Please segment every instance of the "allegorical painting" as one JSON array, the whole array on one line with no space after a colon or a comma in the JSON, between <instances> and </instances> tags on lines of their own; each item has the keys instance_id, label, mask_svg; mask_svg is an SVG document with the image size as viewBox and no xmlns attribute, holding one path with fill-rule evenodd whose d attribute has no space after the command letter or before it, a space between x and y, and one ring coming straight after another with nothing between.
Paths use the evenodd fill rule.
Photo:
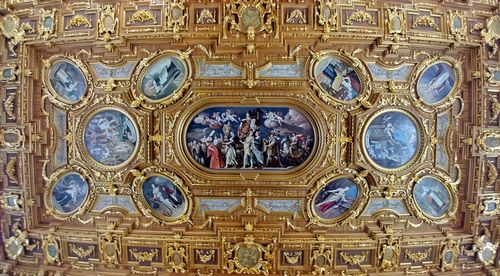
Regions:
<instances>
[{"instance_id":1,"label":"allegorical painting","mask_svg":"<svg viewBox=\"0 0 500 276\"><path fill-rule=\"evenodd\" d=\"M160 100L166 98L180 89L186 77L186 68L183 62L179 58L172 56L164 56L156 61L148 68L143 77L141 84L142 93L148 98L152 100Z\"/></svg>"},{"instance_id":2,"label":"allegorical painting","mask_svg":"<svg viewBox=\"0 0 500 276\"><path fill-rule=\"evenodd\" d=\"M414 186L413 191L413 196L416 203L419 208L428 216L437 218L443 216L450 209L451 205L450 193L442 183L436 179L432 177L424 177L417 182Z\"/></svg>"},{"instance_id":3,"label":"allegorical painting","mask_svg":"<svg viewBox=\"0 0 500 276\"><path fill-rule=\"evenodd\" d=\"M342 61L338 58L333 56L327 56L320 60L314 71L314 77L324 92L339 100L348 101L355 99L361 92L361 82L356 72L353 68Z\"/></svg>"},{"instance_id":4,"label":"allegorical painting","mask_svg":"<svg viewBox=\"0 0 500 276\"><path fill-rule=\"evenodd\" d=\"M417 93L421 100L425 103L430 105L439 103L443 100L449 95L453 88L455 84L455 74L453 68L447 63L443 62L439 62L432 65L424 70L417 83Z\"/></svg>"},{"instance_id":5,"label":"allegorical painting","mask_svg":"<svg viewBox=\"0 0 500 276\"><path fill-rule=\"evenodd\" d=\"M74 63L64 60L57 60L51 67L49 73L50 84L55 92L61 97L66 100L73 103L78 101L85 95L87 88L87 84L84 76L82 71L76 67Z\"/></svg>"},{"instance_id":6,"label":"allegorical painting","mask_svg":"<svg viewBox=\"0 0 500 276\"><path fill-rule=\"evenodd\" d=\"M72 172L64 175L55 183L52 189L51 194L51 199L52 205L58 212L63 213L72 213L78 209L84 202L89 192L89 188L88 184L84 178L80 174Z\"/></svg>"},{"instance_id":7,"label":"allegorical painting","mask_svg":"<svg viewBox=\"0 0 500 276\"><path fill-rule=\"evenodd\" d=\"M314 210L317 216L322 219L334 219L340 216L349 210L353 205L358 197L359 191L358 185L352 180L348 178L343 177L335 179L327 184L316 194L314 201Z\"/></svg>"},{"instance_id":8,"label":"allegorical painting","mask_svg":"<svg viewBox=\"0 0 500 276\"><path fill-rule=\"evenodd\" d=\"M84 132L84 144L90 156L97 162L106 166L114 166L119 165L125 162L131 157L135 150L137 143L137 131L130 118L120 111L112 109L108 109L99 112L91 117L86 126Z\"/></svg>"},{"instance_id":9,"label":"allegorical painting","mask_svg":"<svg viewBox=\"0 0 500 276\"><path fill-rule=\"evenodd\" d=\"M418 150L420 141L419 140L418 129L415 121L406 114L398 111L387 111L376 116L369 124L366 130L364 138L364 145L369 158L377 165L386 169L395 169L405 165L414 158Z\"/></svg>"},{"instance_id":10,"label":"allegorical painting","mask_svg":"<svg viewBox=\"0 0 500 276\"><path fill-rule=\"evenodd\" d=\"M180 216L184 213L186 206L186 200L183 194L177 185L167 178L162 176L150 176L144 183L142 187L142 191L144 198L151 209L162 216L166 217L175 218Z\"/></svg>"},{"instance_id":11,"label":"allegorical painting","mask_svg":"<svg viewBox=\"0 0 500 276\"><path fill-rule=\"evenodd\" d=\"M188 150L194 160L205 168L233 170L240 169L291 169L305 162L312 152L314 144L314 131L308 118L303 114L295 109L283 107L215 107L206 109L198 113L188 125L186 139Z\"/></svg>"}]
</instances>

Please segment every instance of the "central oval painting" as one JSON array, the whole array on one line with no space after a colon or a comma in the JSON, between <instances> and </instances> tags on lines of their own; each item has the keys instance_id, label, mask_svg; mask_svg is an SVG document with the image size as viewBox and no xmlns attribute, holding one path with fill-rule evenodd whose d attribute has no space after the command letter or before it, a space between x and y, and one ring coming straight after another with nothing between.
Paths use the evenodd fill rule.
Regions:
<instances>
[{"instance_id":1,"label":"central oval painting","mask_svg":"<svg viewBox=\"0 0 500 276\"><path fill-rule=\"evenodd\" d=\"M426 216L434 218L438 218L443 216L450 210L451 206L451 197L449 192L446 188L443 183L432 177L423 177L414 185L413 190L413 196L415 201L417 205L423 212Z\"/></svg>"},{"instance_id":2,"label":"central oval painting","mask_svg":"<svg viewBox=\"0 0 500 276\"><path fill-rule=\"evenodd\" d=\"M78 173L70 172L61 177L54 185L50 193L52 206L59 212L65 214L69 214L75 212L85 201L89 193L89 186L85 179Z\"/></svg>"},{"instance_id":3,"label":"central oval painting","mask_svg":"<svg viewBox=\"0 0 500 276\"><path fill-rule=\"evenodd\" d=\"M289 107L215 107L205 109L195 115L188 126L186 134L186 144L191 157L200 165L207 168L217 170L283 170L294 168L302 164L308 159L314 148L315 139L312 124L303 113Z\"/></svg>"},{"instance_id":4,"label":"central oval painting","mask_svg":"<svg viewBox=\"0 0 500 276\"><path fill-rule=\"evenodd\" d=\"M410 117L406 112L391 110L376 115L369 123L364 135L364 147L369 158L378 166L384 169L398 169L410 162L417 155L420 145L418 129L415 120Z\"/></svg>"},{"instance_id":5,"label":"central oval painting","mask_svg":"<svg viewBox=\"0 0 500 276\"><path fill-rule=\"evenodd\" d=\"M185 211L187 206L185 197L180 188L169 179L163 176L155 175L146 179L142 187L142 194L148 206L162 217L173 218L180 217Z\"/></svg>"},{"instance_id":6,"label":"central oval painting","mask_svg":"<svg viewBox=\"0 0 500 276\"><path fill-rule=\"evenodd\" d=\"M106 166L116 166L126 162L133 154L138 144L137 137L137 132L136 128L129 117L120 111L113 109L104 109L91 117L86 126L84 132L84 145L90 156L97 162Z\"/></svg>"}]
</instances>

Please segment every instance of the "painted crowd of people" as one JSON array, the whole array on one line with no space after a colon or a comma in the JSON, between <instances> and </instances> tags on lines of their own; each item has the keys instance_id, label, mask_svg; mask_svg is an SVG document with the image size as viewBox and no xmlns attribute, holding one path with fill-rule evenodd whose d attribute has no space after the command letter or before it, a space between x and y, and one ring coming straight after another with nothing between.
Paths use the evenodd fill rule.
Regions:
<instances>
[{"instance_id":1,"label":"painted crowd of people","mask_svg":"<svg viewBox=\"0 0 500 276\"><path fill-rule=\"evenodd\" d=\"M274 111L265 112L259 108L246 111L245 117L240 119L232 110L228 109L223 112L212 112L211 116L205 115L197 121L210 131L208 135L195 139L188 139L188 147L194 159L199 163L211 169L232 168L288 168L296 166L305 161L313 147L314 137L307 131L289 124L290 120L284 119L282 112Z\"/></svg>"}]
</instances>

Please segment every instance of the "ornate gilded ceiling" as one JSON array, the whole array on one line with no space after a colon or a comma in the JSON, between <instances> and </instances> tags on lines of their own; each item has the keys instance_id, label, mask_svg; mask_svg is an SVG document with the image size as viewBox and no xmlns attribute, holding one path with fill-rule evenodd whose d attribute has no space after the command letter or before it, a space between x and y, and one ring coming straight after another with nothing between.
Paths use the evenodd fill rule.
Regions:
<instances>
[{"instance_id":1,"label":"ornate gilded ceiling","mask_svg":"<svg viewBox=\"0 0 500 276\"><path fill-rule=\"evenodd\" d=\"M499 58L500 18L497 0L450 1L280 1L270 0L182 1L9 1L0 2L1 55L0 60L0 122L1 236L0 267L6 275L112 275L188 273L192 275L242 274L309 275L391 275L414 274L445 275L497 275L500 256L498 252L500 200L498 174L500 147L500 79Z\"/></svg>"}]
</instances>

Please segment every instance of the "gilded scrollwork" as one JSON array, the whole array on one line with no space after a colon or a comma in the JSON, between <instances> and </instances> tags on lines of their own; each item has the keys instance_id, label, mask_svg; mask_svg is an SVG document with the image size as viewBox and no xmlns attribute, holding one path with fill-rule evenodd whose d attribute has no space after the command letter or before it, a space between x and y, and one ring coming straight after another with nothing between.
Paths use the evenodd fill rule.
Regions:
<instances>
[{"instance_id":1,"label":"gilded scrollwork","mask_svg":"<svg viewBox=\"0 0 500 276\"><path fill-rule=\"evenodd\" d=\"M100 8L99 12L100 16L97 25L99 34L104 41L109 41L115 38L113 35L116 35L117 31L118 18L116 17L116 13L115 8L111 5L105 5Z\"/></svg>"},{"instance_id":2,"label":"gilded scrollwork","mask_svg":"<svg viewBox=\"0 0 500 276\"><path fill-rule=\"evenodd\" d=\"M13 211L21 211L24 205L24 200L23 200L21 195L13 192L5 192L0 195L0 205L4 210Z\"/></svg>"},{"instance_id":3,"label":"gilded scrollwork","mask_svg":"<svg viewBox=\"0 0 500 276\"><path fill-rule=\"evenodd\" d=\"M88 17L85 16L80 14L76 14L68 20L68 22L65 27L65 30L70 30L76 27L79 27L92 28L92 25Z\"/></svg>"},{"instance_id":4,"label":"gilded scrollwork","mask_svg":"<svg viewBox=\"0 0 500 276\"><path fill-rule=\"evenodd\" d=\"M381 244L379 248L378 254L380 261L380 266L383 271L392 271L396 269L399 265L399 255L401 250L400 246L400 242L397 238L396 241L392 236L388 236L384 243Z\"/></svg>"},{"instance_id":5,"label":"gilded scrollwork","mask_svg":"<svg viewBox=\"0 0 500 276\"><path fill-rule=\"evenodd\" d=\"M491 154L500 153L500 146L498 143L500 140L500 131L492 130L487 130L482 132L478 138L476 138L476 143L481 149L483 151L488 154Z\"/></svg>"},{"instance_id":6,"label":"gilded scrollwork","mask_svg":"<svg viewBox=\"0 0 500 276\"><path fill-rule=\"evenodd\" d=\"M108 265L117 265L121 263L122 248L121 247L121 236L110 232L105 233L100 236L99 247L101 259L101 262Z\"/></svg>"},{"instance_id":7,"label":"gilded scrollwork","mask_svg":"<svg viewBox=\"0 0 500 276\"><path fill-rule=\"evenodd\" d=\"M48 235L44 237L42 244L42 247L45 255L44 262L46 265L49 264L61 265L62 264L60 254L61 256L59 238L54 235L55 234L49 233Z\"/></svg>"},{"instance_id":8,"label":"gilded scrollwork","mask_svg":"<svg viewBox=\"0 0 500 276\"><path fill-rule=\"evenodd\" d=\"M349 17L346 20L345 24L348 25L352 25L354 22L365 23L372 25L375 25L375 22L373 17L371 14L364 10L356 10L355 12L351 13Z\"/></svg>"},{"instance_id":9,"label":"gilded scrollwork","mask_svg":"<svg viewBox=\"0 0 500 276\"><path fill-rule=\"evenodd\" d=\"M449 238L444 243L440 252L439 259L440 263L440 267L439 267L442 272L449 270L454 270L455 266L455 263L457 259L460 254L460 241Z\"/></svg>"},{"instance_id":10,"label":"gilded scrollwork","mask_svg":"<svg viewBox=\"0 0 500 276\"><path fill-rule=\"evenodd\" d=\"M450 33L450 36L457 41L461 41L466 39L467 37L467 23L463 14L462 14L457 11L449 11L448 16L448 25Z\"/></svg>"},{"instance_id":11,"label":"gilded scrollwork","mask_svg":"<svg viewBox=\"0 0 500 276\"><path fill-rule=\"evenodd\" d=\"M427 15L421 15L423 16L419 16L413 19L413 28L417 28L420 26L429 27L433 29L434 31L438 31L440 30L438 26L435 21L434 17Z\"/></svg>"},{"instance_id":12,"label":"gilded scrollwork","mask_svg":"<svg viewBox=\"0 0 500 276\"><path fill-rule=\"evenodd\" d=\"M227 39L228 32L236 36L240 33L244 33L250 41L255 40L255 36L261 33L263 37L267 37L269 35L274 35L274 39L279 37L279 30L277 16L277 10L278 4L273 0L259 0L251 2L239 0L231 0L224 5L223 39Z\"/></svg>"},{"instance_id":13,"label":"gilded scrollwork","mask_svg":"<svg viewBox=\"0 0 500 276\"><path fill-rule=\"evenodd\" d=\"M168 272L181 273L185 273L186 271L187 266L188 262L188 253L186 245L178 243L179 242L175 242L169 246L168 247L167 252Z\"/></svg>"},{"instance_id":14,"label":"gilded scrollwork","mask_svg":"<svg viewBox=\"0 0 500 276\"><path fill-rule=\"evenodd\" d=\"M486 45L490 47L491 49L488 53L489 57L492 58L497 54L499 48L498 43L499 38L500 40L500 31L498 27L500 23L500 15L496 15L491 17L487 20L487 24L486 28L482 29L481 32L482 42Z\"/></svg>"},{"instance_id":15,"label":"gilded scrollwork","mask_svg":"<svg viewBox=\"0 0 500 276\"><path fill-rule=\"evenodd\" d=\"M271 270L274 266L276 246L276 239L274 239L266 246L255 242L253 235L247 234L244 239L244 242L240 242L235 244L226 241L226 237L223 235L222 240L223 260L222 265L224 270L230 274L235 273L242 274L258 274L269 275Z\"/></svg>"},{"instance_id":16,"label":"gilded scrollwork","mask_svg":"<svg viewBox=\"0 0 500 276\"><path fill-rule=\"evenodd\" d=\"M25 144L26 139L23 132L18 128L3 128L1 129L0 130L0 147L5 147L12 150L16 150L21 148L24 147L24 142Z\"/></svg>"},{"instance_id":17,"label":"gilded scrollwork","mask_svg":"<svg viewBox=\"0 0 500 276\"><path fill-rule=\"evenodd\" d=\"M129 251L131 255L136 261L141 262L151 262L154 258L158 256L159 249L152 249L148 251L140 251L135 248L131 248L133 249L129 249Z\"/></svg>"},{"instance_id":18,"label":"gilded scrollwork","mask_svg":"<svg viewBox=\"0 0 500 276\"><path fill-rule=\"evenodd\" d=\"M171 1L167 7L166 15L167 14L165 30L171 31L177 34L181 29L186 27L186 22L188 15L185 0L178 0L176 1Z\"/></svg>"},{"instance_id":19,"label":"gilded scrollwork","mask_svg":"<svg viewBox=\"0 0 500 276\"><path fill-rule=\"evenodd\" d=\"M350 254L347 252L340 252L340 254L339 254L344 262L350 265L358 265L364 262L369 254L368 251L364 251L359 254Z\"/></svg>"},{"instance_id":20,"label":"gilded scrollwork","mask_svg":"<svg viewBox=\"0 0 500 276\"><path fill-rule=\"evenodd\" d=\"M56 27L58 24L58 19L55 15L55 14L57 10L55 9L46 10L43 8L41 9L40 10L40 14L38 22L38 26L37 29L39 37L44 40L48 40L49 39L56 36Z\"/></svg>"},{"instance_id":21,"label":"gilded scrollwork","mask_svg":"<svg viewBox=\"0 0 500 276\"><path fill-rule=\"evenodd\" d=\"M311 248L311 256L310 260L313 270L313 275L327 275L331 274L331 269L333 253L329 246L328 246L321 242L313 251Z\"/></svg>"},{"instance_id":22,"label":"gilded scrollwork","mask_svg":"<svg viewBox=\"0 0 500 276\"><path fill-rule=\"evenodd\" d=\"M20 257L24 255L26 251L32 251L39 246L39 242L31 243L29 239L29 234L22 226L20 222L14 222L11 228L13 235L5 240L4 247L8 257L11 259L16 260Z\"/></svg>"}]
</instances>

